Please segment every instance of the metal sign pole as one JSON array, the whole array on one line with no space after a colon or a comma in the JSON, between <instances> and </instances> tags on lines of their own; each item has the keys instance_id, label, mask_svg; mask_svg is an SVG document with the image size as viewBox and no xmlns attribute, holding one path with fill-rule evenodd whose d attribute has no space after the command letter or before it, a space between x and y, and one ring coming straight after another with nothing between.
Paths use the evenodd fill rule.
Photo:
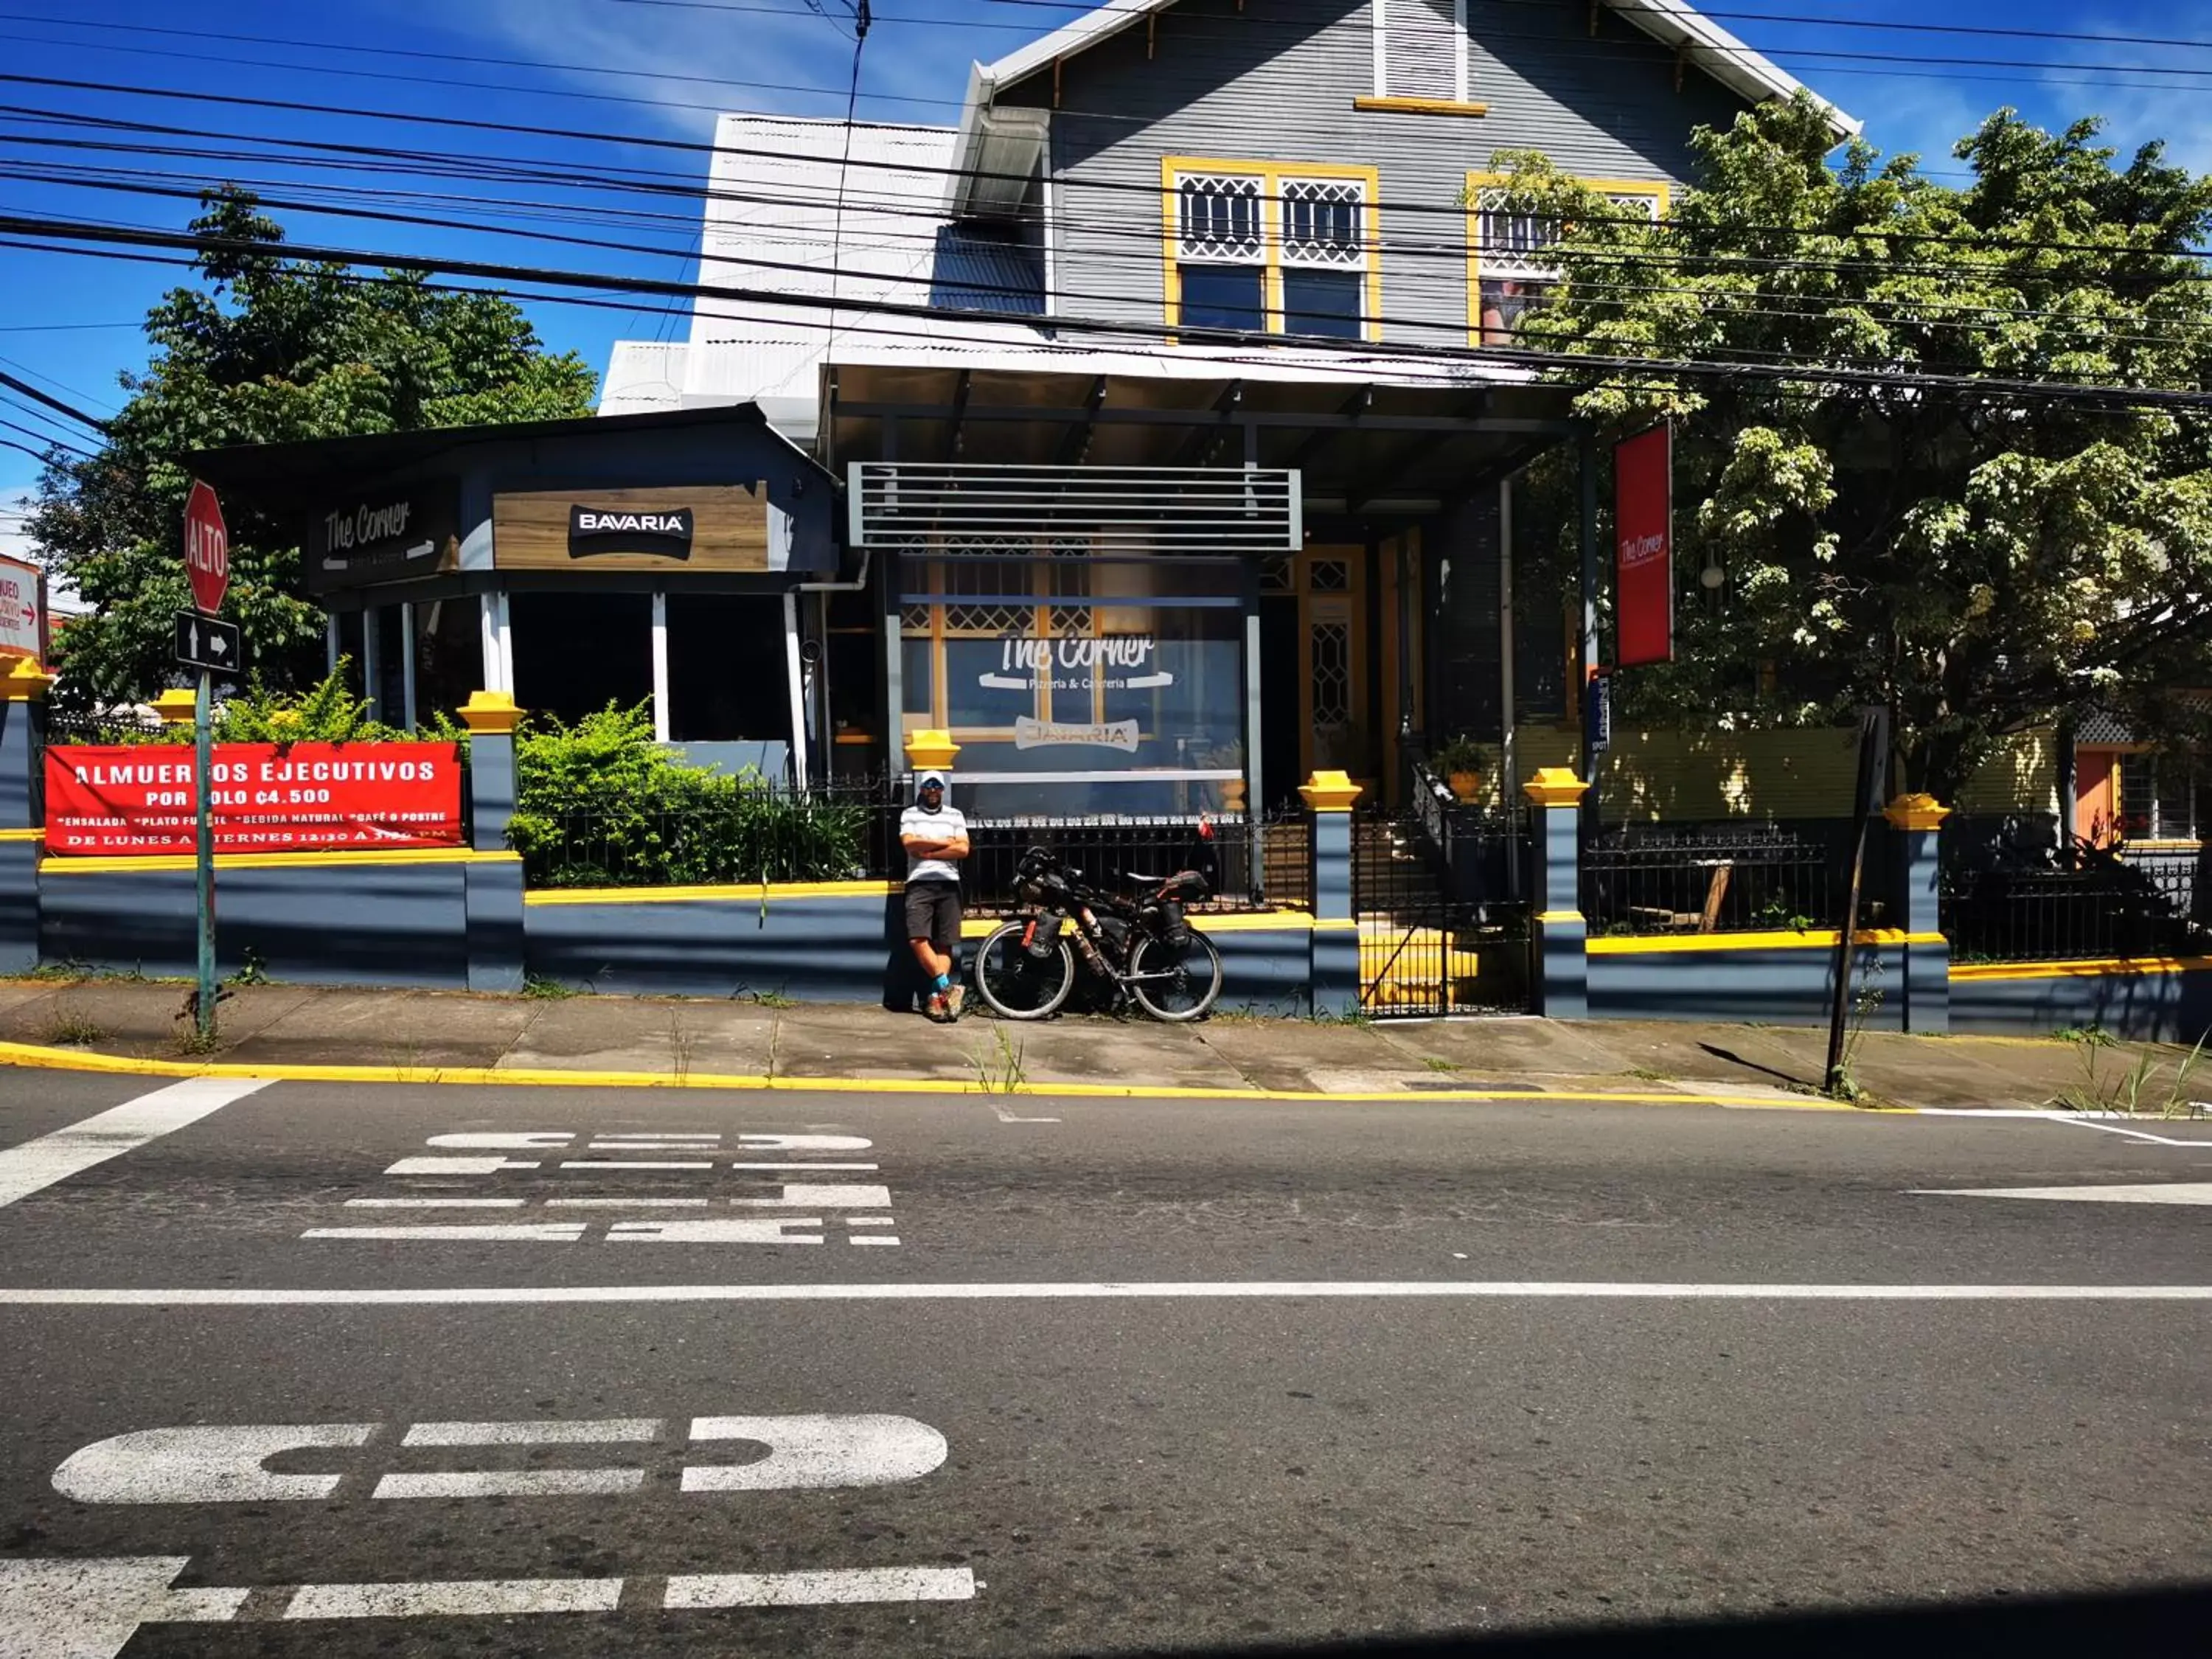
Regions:
<instances>
[{"instance_id":1,"label":"metal sign pole","mask_svg":"<svg viewBox=\"0 0 2212 1659\"><path fill-rule=\"evenodd\" d=\"M198 939L198 985L195 1003L197 1035L203 1042L211 1042L216 1036L217 990L216 971L212 809L211 722L212 680L204 668L199 675L195 714L195 765Z\"/></svg>"}]
</instances>

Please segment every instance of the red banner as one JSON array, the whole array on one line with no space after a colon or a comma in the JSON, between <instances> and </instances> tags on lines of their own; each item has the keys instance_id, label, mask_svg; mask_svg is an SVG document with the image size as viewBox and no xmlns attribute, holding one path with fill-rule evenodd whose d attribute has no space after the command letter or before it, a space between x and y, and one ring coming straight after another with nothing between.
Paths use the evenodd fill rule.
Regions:
<instances>
[{"instance_id":1,"label":"red banner","mask_svg":"<svg viewBox=\"0 0 2212 1659\"><path fill-rule=\"evenodd\" d=\"M212 757L214 842L218 854L456 846L462 844L460 760L456 744L432 743L364 742L220 744ZM46 759L46 848L49 854L121 855L192 853L197 803L190 745L52 746Z\"/></svg>"},{"instance_id":2,"label":"red banner","mask_svg":"<svg viewBox=\"0 0 2212 1659\"><path fill-rule=\"evenodd\" d=\"M1616 621L1616 665L1629 667L1667 662L1673 657L1673 569L1671 537L1671 428L1662 425L1620 442L1615 447Z\"/></svg>"}]
</instances>

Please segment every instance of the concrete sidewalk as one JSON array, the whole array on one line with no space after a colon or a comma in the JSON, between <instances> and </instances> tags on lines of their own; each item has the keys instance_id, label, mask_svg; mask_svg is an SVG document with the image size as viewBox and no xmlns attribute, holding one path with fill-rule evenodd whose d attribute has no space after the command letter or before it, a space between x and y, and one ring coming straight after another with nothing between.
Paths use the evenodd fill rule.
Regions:
<instances>
[{"instance_id":1,"label":"concrete sidewalk","mask_svg":"<svg viewBox=\"0 0 2212 1659\"><path fill-rule=\"evenodd\" d=\"M96 978L0 981L0 1041L155 1061L208 1061L270 1066L398 1066L568 1073L625 1081L718 1077L1050 1089L1267 1091L1343 1096L1452 1091L1711 1097L1809 1104L1824 1060L1825 1033L1814 1030L1668 1022L1566 1024L1532 1018L1330 1024L1218 1016L1194 1027L1075 1017L1027 1026L973 1015L951 1029L866 1006L580 997L551 1000L273 985L238 988L222 1004L220 1048L203 1055L189 1048L180 983ZM1957 1108L2040 1108L2096 1073L2092 1093L2110 1093L2140 1054L2153 1051L2166 1079L2184 1056L2122 1045L2088 1049L2061 1040L1864 1036L1851 1062L1869 1103ZM2154 1111L2172 1091L2161 1087L2143 1106ZM2211 1073L2193 1092L2212 1093Z\"/></svg>"}]
</instances>

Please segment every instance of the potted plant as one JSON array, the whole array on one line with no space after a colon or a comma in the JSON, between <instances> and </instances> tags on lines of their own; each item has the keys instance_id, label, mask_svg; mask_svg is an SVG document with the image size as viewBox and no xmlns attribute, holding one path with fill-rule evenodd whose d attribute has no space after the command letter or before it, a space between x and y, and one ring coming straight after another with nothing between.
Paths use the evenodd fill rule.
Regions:
<instances>
[{"instance_id":1,"label":"potted plant","mask_svg":"<svg viewBox=\"0 0 2212 1659\"><path fill-rule=\"evenodd\" d=\"M1490 763L1482 745L1462 733L1439 744L1431 756L1431 770L1443 779L1457 800L1467 803L1477 802L1483 793L1484 772Z\"/></svg>"}]
</instances>

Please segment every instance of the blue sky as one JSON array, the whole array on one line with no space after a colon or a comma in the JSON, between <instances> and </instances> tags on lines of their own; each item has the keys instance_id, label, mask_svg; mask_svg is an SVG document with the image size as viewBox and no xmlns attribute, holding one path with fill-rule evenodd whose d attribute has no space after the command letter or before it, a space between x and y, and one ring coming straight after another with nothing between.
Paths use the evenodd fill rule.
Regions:
<instances>
[{"instance_id":1,"label":"blue sky","mask_svg":"<svg viewBox=\"0 0 2212 1659\"><path fill-rule=\"evenodd\" d=\"M191 9L139 0L0 0L0 69L5 72L316 102L320 113L252 110L0 82L0 135L55 135L54 112L116 117L217 133L468 151L544 163L580 159L664 172L672 183L703 178L705 157L641 146L410 127L360 119L361 109L427 112L653 137L707 140L716 108L842 115L853 52L847 0L745 0L724 11L690 0L360 0L307 7L290 0L206 0ZM2117 143L2166 138L2177 158L2212 171L2212 51L2106 44L2112 36L2212 37L2212 17L2192 25L2192 9L2139 1L2086 9L2051 0L1715 0L1725 24L1861 118L1882 149L1918 150L1942 171L1949 143L1994 106L2011 103L2046 125L2103 113ZM0 249L0 367L99 413L118 404L117 375L144 363L137 320L181 271L92 258ZM972 58L996 57L1073 13L1004 0L885 0L863 57L860 114L869 119L951 121ZM690 274L696 209L669 199L666 224L617 231L603 249L494 240L483 231L366 223L296 211L279 215L296 239L678 278ZM7 211L180 228L193 211L185 201L70 187L21 177L21 163L101 158L0 142L0 201ZM531 309L542 336L603 370L611 339L682 334L681 302L673 315L650 303L628 313L544 304ZM2100 35L2100 42L1891 33L1749 19L1747 14L1968 25ZM267 195L316 175L294 166L124 154L107 160L186 176L258 178ZM0 447L0 549L18 540L18 498L38 471L29 457ZM421 192L491 187L399 176L379 182ZM146 143L230 149L233 138L147 137ZM0 418L38 428L14 398L0 398ZM211 39L221 34L306 43L295 46ZM451 208L416 204L435 219Z\"/></svg>"}]
</instances>

